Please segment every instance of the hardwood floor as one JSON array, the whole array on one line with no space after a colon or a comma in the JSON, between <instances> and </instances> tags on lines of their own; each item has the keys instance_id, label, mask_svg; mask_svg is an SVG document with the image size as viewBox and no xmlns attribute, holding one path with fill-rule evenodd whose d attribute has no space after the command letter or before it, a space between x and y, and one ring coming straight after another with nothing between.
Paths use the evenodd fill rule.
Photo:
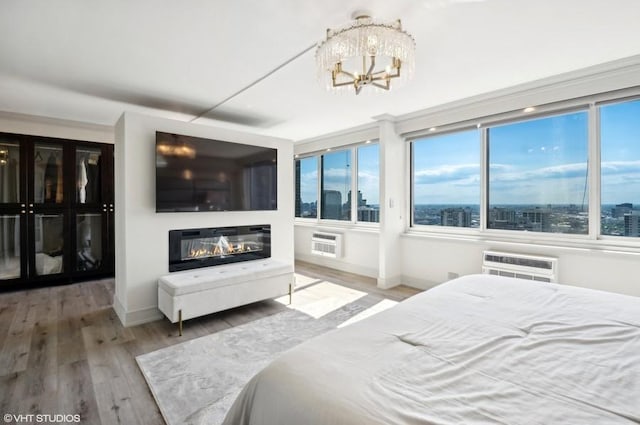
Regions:
<instances>
[{"instance_id":1,"label":"hardwood floor","mask_svg":"<svg viewBox=\"0 0 640 425\"><path fill-rule=\"evenodd\" d=\"M179 338L176 326L167 320L163 320L128 328L123 327L112 308L114 285L112 278L57 287L5 293L0 293L0 414L4 415L51 414L80 415L82 425L93 424L165 424L135 360L136 356L258 319L286 309L284 304L271 300L257 303L185 322L183 336ZM317 285L318 290L302 291L294 295L295 303L305 303L322 297L335 286L318 284L326 282L374 295L372 299L378 300L382 297L398 301L419 292L413 288L399 287L384 291L377 288L373 279L299 262L296 266L297 286L313 288Z\"/></svg>"}]
</instances>

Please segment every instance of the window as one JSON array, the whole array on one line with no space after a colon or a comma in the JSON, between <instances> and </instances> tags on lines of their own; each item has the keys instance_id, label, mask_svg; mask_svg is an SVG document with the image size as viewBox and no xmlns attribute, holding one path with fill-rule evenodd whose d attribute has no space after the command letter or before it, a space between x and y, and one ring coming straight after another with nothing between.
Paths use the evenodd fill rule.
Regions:
<instances>
[{"instance_id":1,"label":"window","mask_svg":"<svg viewBox=\"0 0 640 425\"><path fill-rule=\"evenodd\" d=\"M295 216L303 218L317 218L318 184L318 161L317 157L310 157L301 159L295 161L295 187L296 191L295 196L296 201L295 208Z\"/></svg>"},{"instance_id":2,"label":"window","mask_svg":"<svg viewBox=\"0 0 640 425\"><path fill-rule=\"evenodd\" d=\"M586 111L524 121L487 128L489 164L488 217L487 225L488 229L500 229L554 233L588 234L588 177L587 168L588 146L588 117Z\"/></svg>"},{"instance_id":3,"label":"window","mask_svg":"<svg viewBox=\"0 0 640 425\"><path fill-rule=\"evenodd\" d=\"M357 148L357 161L358 169L357 192L357 221L364 222L379 222L379 145L375 144L367 144Z\"/></svg>"},{"instance_id":4,"label":"window","mask_svg":"<svg viewBox=\"0 0 640 425\"><path fill-rule=\"evenodd\" d=\"M322 195L321 204L321 219L344 220L351 221L351 150L343 150L322 155L321 168L322 173L321 182L321 191Z\"/></svg>"},{"instance_id":5,"label":"window","mask_svg":"<svg viewBox=\"0 0 640 425\"><path fill-rule=\"evenodd\" d=\"M640 100L600 106L601 175L601 234L606 235L634 237L640 237Z\"/></svg>"},{"instance_id":6,"label":"window","mask_svg":"<svg viewBox=\"0 0 640 425\"><path fill-rule=\"evenodd\" d=\"M379 144L368 141L359 145L335 150L328 149L326 153L295 160L295 217L302 218L337 220L351 222L365 222L375 223L379 222L379 164Z\"/></svg>"},{"instance_id":7,"label":"window","mask_svg":"<svg viewBox=\"0 0 640 425\"><path fill-rule=\"evenodd\" d=\"M473 130L426 137L416 140L412 143L413 197L413 223L419 225L477 228L480 222L480 131Z\"/></svg>"}]
</instances>

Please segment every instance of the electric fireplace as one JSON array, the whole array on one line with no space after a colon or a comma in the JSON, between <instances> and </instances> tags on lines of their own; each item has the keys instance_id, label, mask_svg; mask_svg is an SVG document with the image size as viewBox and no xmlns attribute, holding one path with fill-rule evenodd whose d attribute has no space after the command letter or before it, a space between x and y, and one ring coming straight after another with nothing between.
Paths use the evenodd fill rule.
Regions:
<instances>
[{"instance_id":1,"label":"electric fireplace","mask_svg":"<svg viewBox=\"0 0 640 425\"><path fill-rule=\"evenodd\" d=\"M268 258L271 254L270 237L270 225L254 225L252 226L244 226L209 228L173 230L169 231L169 271L172 272L219 265L224 264Z\"/></svg>"}]
</instances>

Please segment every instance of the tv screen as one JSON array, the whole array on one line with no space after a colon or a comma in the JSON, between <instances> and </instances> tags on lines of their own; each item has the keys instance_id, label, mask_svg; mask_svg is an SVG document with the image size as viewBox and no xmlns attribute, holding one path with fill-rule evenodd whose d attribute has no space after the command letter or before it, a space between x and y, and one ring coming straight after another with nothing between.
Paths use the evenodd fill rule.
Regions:
<instances>
[{"instance_id":1,"label":"tv screen","mask_svg":"<svg viewBox=\"0 0 640 425\"><path fill-rule=\"evenodd\" d=\"M156 212L228 211L277 210L277 149L257 146L160 132L156 132Z\"/></svg>"}]
</instances>

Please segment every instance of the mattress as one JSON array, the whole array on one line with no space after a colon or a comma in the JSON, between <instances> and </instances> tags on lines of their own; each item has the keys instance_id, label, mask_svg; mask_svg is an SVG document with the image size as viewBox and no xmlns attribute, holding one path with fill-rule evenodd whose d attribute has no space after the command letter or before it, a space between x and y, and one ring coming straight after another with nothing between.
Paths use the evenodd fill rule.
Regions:
<instances>
[{"instance_id":1,"label":"mattress","mask_svg":"<svg viewBox=\"0 0 640 425\"><path fill-rule=\"evenodd\" d=\"M409 298L393 308L364 320L310 340L285 353L251 379L236 400L224 421L225 425L432 424L640 424L640 298L567 286L485 275L461 277Z\"/></svg>"}]
</instances>

